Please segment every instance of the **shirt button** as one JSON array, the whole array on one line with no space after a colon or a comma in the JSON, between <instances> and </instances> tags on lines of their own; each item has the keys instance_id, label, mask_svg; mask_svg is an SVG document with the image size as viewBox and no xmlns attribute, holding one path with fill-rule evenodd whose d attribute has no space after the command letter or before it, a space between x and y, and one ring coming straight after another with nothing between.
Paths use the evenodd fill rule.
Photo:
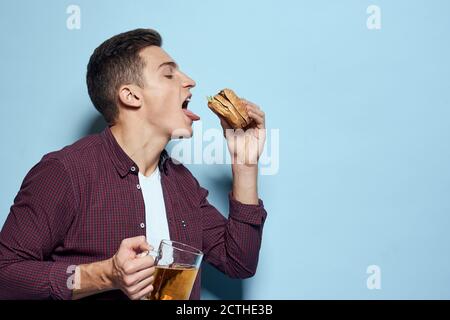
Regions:
<instances>
[{"instance_id":1,"label":"shirt button","mask_svg":"<svg viewBox=\"0 0 450 320\"><path fill-rule=\"evenodd\" d=\"M129 169L133 172L137 171L135 170L137 169L133 166Z\"/></svg>"},{"instance_id":2,"label":"shirt button","mask_svg":"<svg viewBox=\"0 0 450 320\"><path fill-rule=\"evenodd\" d=\"M140 228L143 229L145 228L145 224L143 223L144 222L140 223Z\"/></svg>"},{"instance_id":3,"label":"shirt button","mask_svg":"<svg viewBox=\"0 0 450 320\"><path fill-rule=\"evenodd\" d=\"M141 188L141 187L138 183L136 186L139 191Z\"/></svg>"}]
</instances>

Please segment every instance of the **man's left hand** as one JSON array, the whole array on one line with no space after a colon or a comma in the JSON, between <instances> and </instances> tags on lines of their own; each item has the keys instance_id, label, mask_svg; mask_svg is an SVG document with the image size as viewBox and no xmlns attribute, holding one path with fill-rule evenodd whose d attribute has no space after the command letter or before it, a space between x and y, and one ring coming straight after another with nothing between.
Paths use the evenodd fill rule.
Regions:
<instances>
[{"instance_id":1,"label":"man's left hand","mask_svg":"<svg viewBox=\"0 0 450 320\"><path fill-rule=\"evenodd\" d=\"M229 151L232 159L232 163L251 167L256 166L260 156L262 154L266 138L265 117L265 113L261 110L259 106L249 101L242 99L246 106L246 109L250 118L254 120L254 121L249 127L244 130L233 130L231 126L224 120L220 119L222 127L224 131L224 135L227 141Z\"/></svg>"}]
</instances>

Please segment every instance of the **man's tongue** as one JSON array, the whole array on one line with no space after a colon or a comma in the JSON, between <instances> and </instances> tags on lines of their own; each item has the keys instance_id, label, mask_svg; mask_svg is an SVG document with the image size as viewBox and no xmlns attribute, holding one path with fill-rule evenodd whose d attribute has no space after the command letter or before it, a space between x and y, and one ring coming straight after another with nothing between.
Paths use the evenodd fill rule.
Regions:
<instances>
[{"instance_id":1,"label":"man's tongue","mask_svg":"<svg viewBox=\"0 0 450 320\"><path fill-rule=\"evenodd\" d=\"M188 109L182 109L186 116L188 117L193 121L201 120L200 119L200 117Z\"/></svg>"}]
</instances>

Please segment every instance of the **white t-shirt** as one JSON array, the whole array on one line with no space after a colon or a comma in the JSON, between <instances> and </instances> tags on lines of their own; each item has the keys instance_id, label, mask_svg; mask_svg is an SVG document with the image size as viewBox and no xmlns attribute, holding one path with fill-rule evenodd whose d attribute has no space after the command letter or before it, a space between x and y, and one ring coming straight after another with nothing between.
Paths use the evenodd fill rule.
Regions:
<instances>
[{"instance_id":1,"label":"white t-shirt","mask_svg":"<svg viewBox=\"0 0 450 320\"><path fill-rule=\"evenodd\" d=\"M146 232L147 242L157 250L158 250L161 239L170 239L169 231L162 188L160 172L158 167L150 176L146 177L139 172L139 181L144 199L146 224Z\"/></svg>"}]
</instances>

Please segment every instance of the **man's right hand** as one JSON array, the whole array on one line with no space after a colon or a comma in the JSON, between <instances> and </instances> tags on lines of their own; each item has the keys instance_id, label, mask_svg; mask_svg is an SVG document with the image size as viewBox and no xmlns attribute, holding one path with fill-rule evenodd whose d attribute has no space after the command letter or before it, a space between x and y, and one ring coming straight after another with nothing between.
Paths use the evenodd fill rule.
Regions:
<instances>
[{"instance_id":1,"label":"man's right hand","mask_svg":"<svg viewBox=\"0 0 450 320\"><path fill-rule=\"evenodd\" d=\"M116 289L120 289L131 299L140 299L150 293L153 289L152 285L154 280L153 274L155 270L153 257L149 255L142 255L153 249L146 241L144 236L123 239L117 252L112 258L87 264L78 265L75 270L75 279L72 299L79 299L102 292Z\"/></svg>"},{"instance_id":2,"label":"man's right hand","mask_svg":"<svg viewBox=\"0 0 450 320\"><path fill-rule=\"evenodd\" d=\"M111 279L115 288L119 289L127 295L130 299L135 300L141 299L151 293L153 289L153 283L154 279L153 275L155 270L153 257L149 255L141 256L140 254L150 251L153 249L146 241L145 236L137 236L139 237L128 238L123 240L116 254L111 259L112 266Z\"/></svg>"}]
</instances>

